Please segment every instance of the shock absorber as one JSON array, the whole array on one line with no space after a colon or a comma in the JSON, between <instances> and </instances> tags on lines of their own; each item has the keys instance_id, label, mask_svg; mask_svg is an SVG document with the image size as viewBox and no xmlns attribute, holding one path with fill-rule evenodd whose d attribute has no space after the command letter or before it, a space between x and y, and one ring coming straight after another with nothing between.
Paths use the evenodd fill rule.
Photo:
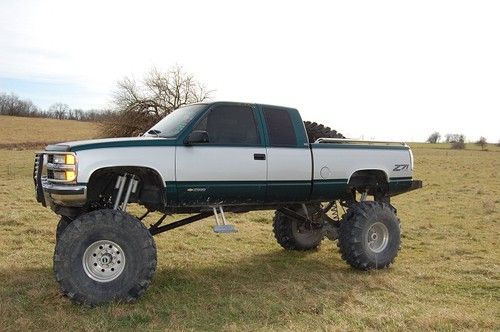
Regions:
<instances>
[{"instance_id":1,"label":"shock absorber","mask_svg":"<svg viewBox=\"0 0 500 332\"><path fill-rule=\"evenodd\" d=\"M127 207L129 199L131 194L136 192L138 185L138 181L136 175L132 174L125 173L117 178L117 181L115 185L115 189L119 189L115 200L113 209L119 209L125 212ZM122 199L127 181L128 181L128 186L126 191L123 200Z\"/></svg>"}]
</instances>

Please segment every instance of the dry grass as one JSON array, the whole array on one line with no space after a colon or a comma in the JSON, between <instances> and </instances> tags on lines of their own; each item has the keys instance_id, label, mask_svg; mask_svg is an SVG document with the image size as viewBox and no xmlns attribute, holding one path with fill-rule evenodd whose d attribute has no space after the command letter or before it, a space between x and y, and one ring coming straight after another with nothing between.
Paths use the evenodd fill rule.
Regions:
<instances>
[{"instance_id":1,"label":"dry grass","mask_svg":"<svg viewBox=\"0 0 500 332\"><path fill-rule=\"evenodd\" d=\"M31 118L7 116L0 116L0 148L7 149L15 149L38 148L50 143L72 140L95 138L99 136L99 128L95 123L70 120L62 120L39 118Z\"/></svg>"},{"instance_id":2,"label":"dry grass","mask_svg":"<svg viewBox=\"0 0 500 332\"><path fill-rule=\"evenodd\" d=\"M211 230L212 220L203 221L156 236L159 259L157 273L146 295L135 304L114 304L93 308L74 305L61 295L52 274L52 255L57 217L34 202L31 173L33 151L0 151L0 330L225 330L229 331L256 330L332 331L339 330L500 330L499 309L500 291L499 215L498 211L500 184L498 177L500 149L490 146L487 152L472 150L442 150L440 146L416 145L414 151L416 162L416 177L425 181L425 188L393 199L403 226L403 246L395 264L388 270L363 273L351 269L341 260L334 242L325 241L318 250L307 253L285 252L276 243L271 232L271 213L265 212L230 216L239 229L239 233L231 235L215 235Z\"/></svg>"}]
</instances>

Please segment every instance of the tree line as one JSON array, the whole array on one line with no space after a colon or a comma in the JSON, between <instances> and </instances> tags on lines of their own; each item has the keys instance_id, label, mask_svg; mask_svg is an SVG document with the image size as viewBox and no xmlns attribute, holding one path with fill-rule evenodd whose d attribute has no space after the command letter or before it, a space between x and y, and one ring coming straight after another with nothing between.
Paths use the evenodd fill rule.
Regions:
<instances>
[{"instance_id":1,"label":"tree line","mask_svg":"<svg viewBox=\"0 0 500 332\"><path fill-rule=\"evenodd\" d=\"M75 109L64 103L53 103L47 110L41 109L30 100L19 98L16 94L0 92L0 115L77 120L82 121L95 121L101 123L102 135L106 137L117 137L136 136L146 131L163 118L178 108L188 104L202 102L211 99L214 90L209 90L191 74L184 71L180 65L174 65L166 71L160 71L153 67L139 82L128 76L117 82L116 90L112 94L113 104L111 109L93 109L89 110ZM462 134L446 134L443 138L439 132L434 132L427 139L427 143L437 143L441 141L451 143L451 147L455 149L464 149L466 144L466 137ZM484 149L488 144L486 138L482 137L474 143Z\"/></svg>"},{"instance_id":2,"label":"tree line","mask_svg":"<svg viewBox=\"0 0 500 332\"><path fill-rule=\"evenodd\" d=\"M103 137L118 137L135 136L146 131L163 118L176 109L185 105L204 101L211 98L212 90L207 90L204 85L195 79L193 75L186 72L178 64L163 72L153 67L140 81L127 77L117 82L117 87L113 94L113 104L111 110L98 109L88 110L74 109L63 103L52 104L47 110L42 109L29 100L20 98L14 94L0 93L0 115L77 120L84 121L96 121L102 124L101 128Z\"/></svg>"},{"instance_id":3,"label":"tree line","mask_svg":"<svg viewBox=\"0 0 500 332\"><path fill-rule=\"evenodd\" d=\"M0 92L0 115L17 116L23 117L44 118L63 119L85 121L104 121L114 116L115 111L109 110L97 109L85 110L72 108L68 105L63 103L55 103L45 110L36 105L30 99L23 99L12 93L8 94L4 92Z\"/></svg>"},{"instance_id":4,"label":"tree line","mask_svg":"<svg viewBox=\"0 0 500 332\"><path fill-rule=\"evenodd\" d=\"M447 143L451 143L451 147L454 149L464 149L466 144L466 139L465 135L461 134L446 134L441 142ZM428 136L427 143L435 144L440 142L442 138L440 132L435 132ZM485 137L482 136L474 143L479 146L484 150L488 143ZM500 147L500 140L498 144Z\"/></svg>"}]
</instances>

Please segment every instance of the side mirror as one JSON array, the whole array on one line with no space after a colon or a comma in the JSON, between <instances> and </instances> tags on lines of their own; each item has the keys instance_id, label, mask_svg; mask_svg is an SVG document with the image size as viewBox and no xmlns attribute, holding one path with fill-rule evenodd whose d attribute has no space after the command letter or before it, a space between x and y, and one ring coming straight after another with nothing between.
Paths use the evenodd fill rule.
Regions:
<instances>
[{"instance_id":1,"label":"side mirror","mask_svg":"<svg viewBox=\"0 0 500 332\"><path fill-rule=\"evenodd\" d=\"M185 141L185 144L188 145L200 143L208 143L209 141L209 137L207 132L206 131L196 130L194 131L192 131Z\"/></svg>"}]
</instances>

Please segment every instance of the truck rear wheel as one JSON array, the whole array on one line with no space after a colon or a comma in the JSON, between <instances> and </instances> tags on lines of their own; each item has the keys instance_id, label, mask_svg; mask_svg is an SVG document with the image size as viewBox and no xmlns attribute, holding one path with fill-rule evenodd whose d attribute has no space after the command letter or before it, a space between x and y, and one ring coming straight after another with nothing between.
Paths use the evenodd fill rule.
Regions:
<instances>
[{"instance_id":1,"label":"truck rear wheel","mask_svg":"<svg viewBox=\"0 0 500 332\"><path fill-rule=\"evenodd\" d=\"M352 204L341 222L339 230L339 240L338 244L343 259L354 268L362 270L379 269L388 267L394 260L397 255L400 245L400 222L395 213L395 209L391 206L385 203L372 201L365 201Z\"/></svg>"},{"instance_id":2,"label":"truck rear wheel","mask_svg":"<svg viewBox=\"0 0 500 332\"><path fill-rule=\"evenodd\" d=\"M57 241L54 256L54 270L56 279L60 285L62 292L74 302L86 304L91 306L116 300L133 301L143 294L150 283L156 268L156 249L154 241L150 233L138 219L124 212L116 210L97 210L80 216L68 225Z\"/></svg>"},{"instance_id":3,"label":"truck rear wheel","mask_svg":"<svg viewBox=\"0 0 500 332\"><path fill-rule=\"evenodd\" d=\"M276 240L284 249L289 250L305 251L317 248L321 242L324 236L323 231L321 226L291 218L283 213L276 211L273 221L273 230Z\"/></svg>"},{"instance_id":4,"label":"truck rear wheel","mask_svg":"<svg viewBox=\"0 0 500 332\"><path fill-rule=\"evenodd\" d=\"M304 121L304 125L308 136L309 142L311 143L315 142L318 138L345 138L342 134L337 132L338 131L333 130L329 127L316 123L317 122Z\"/></svg>"}]
</instances>

